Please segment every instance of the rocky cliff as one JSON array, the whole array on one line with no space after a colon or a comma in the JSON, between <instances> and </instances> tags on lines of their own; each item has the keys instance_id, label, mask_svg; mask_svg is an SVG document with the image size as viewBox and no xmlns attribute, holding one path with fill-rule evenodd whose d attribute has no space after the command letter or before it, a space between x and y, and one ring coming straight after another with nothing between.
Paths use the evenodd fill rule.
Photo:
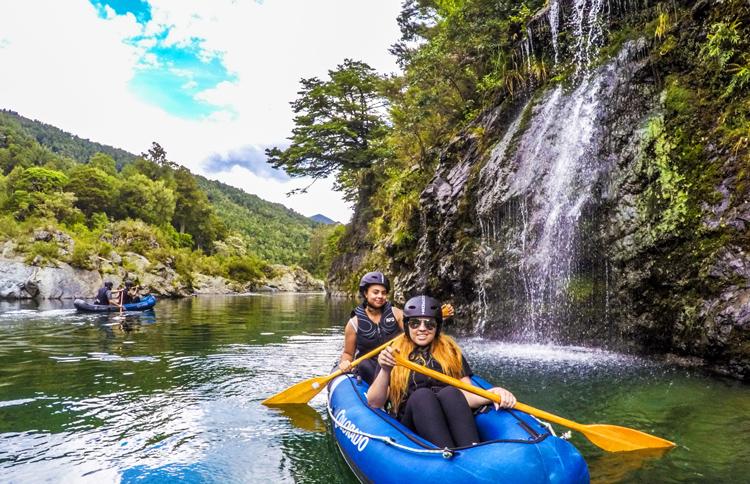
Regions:
<instances>
[{"instance_id":1,"label":"rocky cliff","mask_svg":"<svg viewBox=\"0 0 750 484\"><path fill-rule=\"evenodd\" d=\"M398 283L398 294L427 290L456 302L463 330L520 341L595 343L679 355L719 372L746 379L750 374L750 266L748 181L747 92L737 91L740 64L721 73L715 63L747 59L736 52L748 49L750 15L746 2L610 2L553 0L531 20L517 53L524 62L546 61L554 75L544 82L529 83L524 91L488 109L442 150L435 174L422 193L414 223L420 227L418 239L393 260L406 257L411 263L392 263L390 269Z\"/></svg>"}]
</instances>

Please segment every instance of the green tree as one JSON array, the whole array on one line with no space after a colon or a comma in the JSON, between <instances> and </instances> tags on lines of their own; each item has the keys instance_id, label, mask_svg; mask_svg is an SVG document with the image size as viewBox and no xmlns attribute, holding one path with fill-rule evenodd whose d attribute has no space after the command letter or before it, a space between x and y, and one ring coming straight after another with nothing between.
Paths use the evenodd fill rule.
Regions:
<instances>
[{"instance_id":1,"label":"green tree","mask_svg":"<svg viewBox=\"0 0 750 484\"><path fill-rule=\"evenodd\" d=\"M267 150L268 161L276 168L282 168L293 177L309 176L316 180L336 173L339 189L343 190L349 200L353 200L358 188L353 181L359 179L359 174L387 155L386 147L383 141L388 132L385 115L386 101L382 94L382 78L366 63L348 59L334 70L329 71L329 80L324 81L317 78L302 79L298 99L291 103L296 116L290 147L282 150L277 147Z\"/></svg>"},{"instance_id":2,"label":"green tree","mask_svg":"<svg viewBox=\"0 0 750 484\"><path fill-rule=\"evenodd\" d=\"M114 203L117 198L117 179L94 166L88 165L78 165L69 172L69 181L66 186L66 190L75 194L77 199L76 206L85 214L90 217L95 212L110 212L114 207ZM109 159L112 161L112 167L114 167L114 160ZM105 154L103 157L109 158Z\"/></svg>"},{"instance_id":3,"label":"green tree","mask_svg":"<svg viewBox=\"0 0 750 484\"><path fill-rule=\"evenodd\" d=\"M17 165L7 177L6 190L10 196L7 204L9 209L14 212L15 217L22 220L34 215L46 218L55 218L59 220L77 221L77 215L81 214L74 208L75 196L71 193L63 191L68 182L68 177L62 172L42 167L33 166L25 169Z\"/></svg>"},{"instance_id":4,"label":"green tree","mask_svg":"<svg viewBox=\"0 0 750 484\"><path fill-rule=\"evenodd\" d=\"M116 162L112 157L104 153L98 152L91 157L89 161L89 165L94 168L96 168L107 174L112 176L116 176L117 172Z\"/></svg>"},{"instance_id":5,"label":"green tree","mask_svg":"<svg viewBox=\"0 0 750 484\"><path fill-rule=\"evenodd\" d=\"M153 181L141 174L136 174L124 180L119 191L117 214L122 218L128 217L141 220L156 225L161 225L171 222L175 208L175 200L173 191L165 186L164 181Z\"/></svg>"},{"instance_id":6,"label":"green tree","mask_svg":"<svg viewBox=\"0 0 750 484\"><path fill-rule=\"evenodd\" d=\"M345 226L340 224L333 224L329 225L322 225L315 228L311 236L309 249L302 266L312 274L319 278L325 278L329 272L332 261L338 253L338 242L345 232Z\"/></svg>"},{"instance_id":7,"label":"green tree","mask_svg":"<svg viewBox=\"0 0 750 484\"><path fill-rule=\"evenodd\" d=\"M14 169L8 178L10 182L10 188L15 191L20 190L31 192L43 192L48 193L57 191L61 193L68 182L68 177L62 172L42 167L33 166L26 169Z\"/></svg>"},{"instance_id":8,"label":"green tree","mask_svg":"<svg viewBox=\"0 0 750 484\"><path fill-rule=\"evenodd\" d=\"M191 235L192 239L199 248L211 247L212 242L220 238L223 231L223 227L218 220L206 194L198 185L195 177L184 166L174 170L175 196L176 205L172 222L180 233L187 233Z\"/></svg>"}]
</instances>

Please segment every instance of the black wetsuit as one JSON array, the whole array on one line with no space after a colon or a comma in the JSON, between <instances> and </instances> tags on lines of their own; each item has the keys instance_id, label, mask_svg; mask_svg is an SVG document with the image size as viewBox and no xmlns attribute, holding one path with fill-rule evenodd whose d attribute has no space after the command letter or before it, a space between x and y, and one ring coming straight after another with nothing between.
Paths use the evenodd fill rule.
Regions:
<instances>
[{"instance_id":1,"label":"black wetsuit","mask_svg":"<svg viewBox=\"0 0 750 484\"><path fill-rule=\"evenodd\" d=\"M111 290L105 286L99 289L96 296L95 303L99 305L109 305L110 298L111 294Z\"/></svg>"},{"instance_id":2,"label":"black wetsuit","mask_svg":"<svg viewBox=\"0 0 750 484\"><path fill-rule=\"evenodd\" d=\"M399 326L390 303L386 302L382 308L380 322L378 323L373 322L366 313L366 303L357 306L353 312L356 317L356 343L355 358L372 350L401 334L402 330ZM366 383L372 384L379 369L376 356L360 363L357 368L357 372Z\"/></svg>"},{"instance_id":3,"label":"black wetsuit","mask_svg":"<svg viewBox=\"0 0 750 484\"><path fill-rule=\"evenodd\" d=\"M480 441L472 410L462 392L458 389L419 373L410 371L406 395L396 412L399 421L425 439L442 448L451 448L469 446ZM442 373L442 367L429 352L415 350L408 359ZM469 376L473 374L468 362L462 357L462 376Z\"/></svg>"}]
</instances>

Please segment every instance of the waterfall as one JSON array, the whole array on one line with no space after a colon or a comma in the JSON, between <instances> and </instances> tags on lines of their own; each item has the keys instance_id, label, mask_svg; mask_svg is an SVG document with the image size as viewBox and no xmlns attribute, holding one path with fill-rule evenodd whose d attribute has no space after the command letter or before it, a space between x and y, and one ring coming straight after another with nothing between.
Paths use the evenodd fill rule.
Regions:
<instances>
[{"instance_id":1,"label":"waterfall","mask_svg":"<svg viewBox=\"0 0 750 484\"><path fill-rule=\"evenodd\" d=\"M581 224L590 224L590 207L596 203L594 185L608 173L609 167L599 157L604 137L598 128L607 114L604 100L610 97L628 55L593 71L591 66L604 37L604 0L573 0L569 18L565 24L575 36L570 60L576 68L574 87L566 88L558 84L523 107L492 150L479 174L480 186L475 209L482 240L477 254L480 265L476 281L477 321L476 328L479 335L490 329L499 330L521 341L554 340L561 336L571 319L580 318L580 303L594 292L595 279L594 270L600 268L602 286L609 284L608 266L602 261L592 262L595 257L590 235L581 230ZM549 19L556 58L559 14L559 2L553 0L550 6ZM525 40L521 50L527 59L532 54Z\"/></svg>"},{"instance_id":2,"label":"waterfall","mask_svg":"<svg viewBox=\"0 0 750 484\"><path fill-rule=\"evenodd\" d=\"M574 0L572 7L572 16L570 22L570 28L575 39L575 43L572 50L573 54L573 61L576 66L576 74L580 74L587 70L591 65L593 58L604 40L604 0Z\"/></svg>"},{"instance_id":3,"label":"waterfall","mask_svg":"<svg viewBox=\"0 0 750 484\"><path fill-rule=\"evenodd\" d=\"M550 28L551 37L554 54L554 65L557 65L559 58L558 34L559 20L559 0L550 0L548 15Z\"/></svg>"},{"instance_id":4,"label":"waterfall","mask_svg":"<svg viewBox=\"0 0 750 484\"><path fill-rule=\"evenodd\" d=\"M479 328L483 330L491 316L488 312L489 285L494 283L498 273L492 270L493 265L503 263L493 259L492 252L510 254L516 263L520 288L519 294L526 302L524 310L518 315L524 319L522 328L515 334L523 340L534 340L541 332L549 330L565 306L565 298L577 258L577 228L583 209L591 197L591 182L598 178L597 165L594 161L596 122L601 95L602 75L588 77L572 93L566 93L560 85L550 92L531 110L531 122L517 142L516 153L506 156L512 138L516 135L522 115L510 126L506 134L496 147L480 175L484 183L494 179L477 204L481 231L485 269L478 282L481 310ZM500 204L506 211L498 214L494 210Z\"/></svg>"}]
</instances>

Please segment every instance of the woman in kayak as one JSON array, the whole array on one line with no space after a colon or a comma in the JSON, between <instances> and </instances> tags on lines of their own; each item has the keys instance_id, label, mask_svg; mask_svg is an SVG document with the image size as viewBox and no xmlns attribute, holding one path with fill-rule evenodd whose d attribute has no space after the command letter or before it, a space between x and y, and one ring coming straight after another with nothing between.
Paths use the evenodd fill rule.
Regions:
<instances>
[{"instance_id":1,"label":"woman in kayak","mask_svg":"<svg viewBox=\"0 0 750 484\"><path fill-rule=\"evenodd\" d=\"M339 370L348 371L352 361L355 357L364 354L403 333L403 311L392 306L388 299L388 294L390 290L390 283L388 279L382 272L375 271L366 273L360 280L359 289L363 302L353 310L351 318L346 324L344 348L339 363ZM371 384L379 369L377 358L371 358L358 364L358 374L366 383ZM446 316L452 316L454 311L452 305L445 305L444 309Z\"/></svg>"},{"instance_id":2,"label":"woman in kayak","mask_svg":"<svg viewBox=\"0 0 750 484\"><path fill-rule=\"evenodd\" d=\"M472 371L456 342L451 337L441 334L442 318L440 302L429 296L417 296L407 301L403 313L405 324L405 336L379 354L378 363L381 369L367 393L368 402L372 407L383 408L389 401L391 413L402 423L430 442L441 448L451 448L468 446L480 441L472 410L490 404L490 400L445 384L431 378L396 365L392 352L397 350L412 361L471 384ZM496 408L509 408L515 405L516 400L512 393L500 387L488 389L502 398L502 404L495 404Z\"/></svg>"},{"instance_id":3,"label":"woman in kayak","mask_svg":"<svg viewBox=\"0 0 750 484\"><path fill-rule=\"evenodd\" d=\"M347 371L350 367L352 360L357 356L368 352L399 335L403 332L403 312L399 309L392 306L388 300L390 285L388 278L381 272L369 272L361 278L359 285L359 291L364 301L352 311L352 318L346 323L344 349L340 358L339 367L342 371ZM358 372L362 379L369 384L373 381L378 369L376 357L362 362L358 365Z\"/></svg>"}]
</instances>

